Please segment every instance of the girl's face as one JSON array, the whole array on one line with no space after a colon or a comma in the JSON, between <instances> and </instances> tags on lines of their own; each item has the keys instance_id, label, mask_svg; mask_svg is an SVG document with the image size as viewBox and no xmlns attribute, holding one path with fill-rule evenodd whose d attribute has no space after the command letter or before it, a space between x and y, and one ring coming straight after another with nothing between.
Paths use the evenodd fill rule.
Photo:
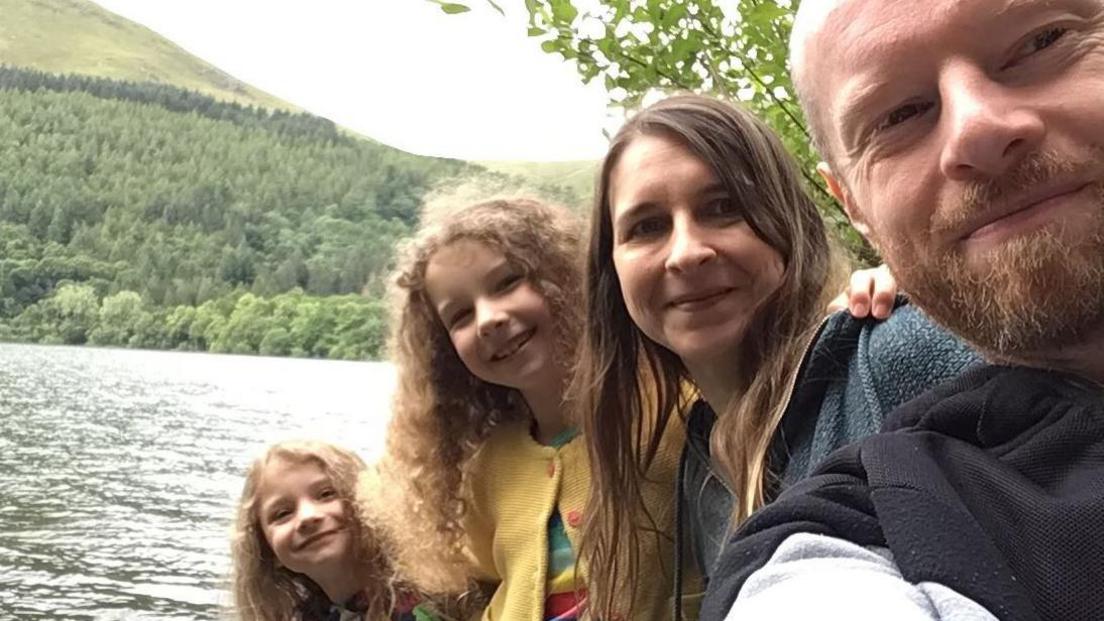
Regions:
<instances>
[{"instance_id":1,"label":"girl's face","mask_svg":"<svg viewBox=\"0 0 1104 621\"><path fill-rule=\"evenodd\" d=\"M258 491L258 518L266 539L281 565L290 570L312 578L349 562L353 556L353 535L346 517L346 503L338 494L329 476L315 460L293 461L275 457L264 466Z\"/></svg>"},{"instance_id":2,"label":"girl's face","mask_svg":"<svg viewBox=\"0 0 1104 621\"><path fill-rule=\"evenodd\" d=\"M737 197L730 196L711 168L678 142L662 136L643 135L632 140L610 172L609 202L613 227L613 260L629 315L646 336L679 356L689 366L732 358L758 306L778 288L784 269L781 255L756 235L743 217Z\"/></svg>"},{"instance_id":3,"label":"girl's face","mask_svg":"<svg viewBox=\"0 0 1104 621\"><path fill-rule=\"evenodd\" d=\"M556 339L553 319L544 297L502 253L476 241L460 240L439 249L428 262L425 279L427 293L459 356L469 371L481 380L523 391L545 389L559 377L555 362Z\"/></svg>"}]
</instances>

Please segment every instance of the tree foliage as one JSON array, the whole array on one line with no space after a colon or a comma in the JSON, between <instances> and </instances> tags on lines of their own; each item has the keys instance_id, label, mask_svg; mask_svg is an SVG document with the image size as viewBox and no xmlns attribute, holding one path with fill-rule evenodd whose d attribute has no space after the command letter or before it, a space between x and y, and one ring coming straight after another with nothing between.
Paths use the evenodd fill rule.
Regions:
<instances>
[{"instance_id":1,"label":"tree foliage","mask_svg":"<svg viewBox=\"0 0 1104 621\"><path fill-rule=\"evenodd\" d=\"M380 357L383 353L386 314L383 303L357 295L319 297L306 295L298 289L267 298L240 290L209 300L198 306L157 307L145 302L137 292L124 290L99 299L91 286L69 282L61 284L50 296L37 302L0 328L0 333L8 339L58 344L91 344L106 346L282 356L317 357L357 360Z\"/></svg>"},{"instance_id":2,"label":"tree foliage","mask_svg":"<svg viewBox=\"0 0 1104 621\"><path fill-rule=\"evenodd\" d=\"M583 82L602 81L613 105L634 110L654 92L693 91L742 102L772 126L802 167L809 191L820 204L822 215L854 257L867 264L875 259L873 252L850 226L844 212L822 186L814 170L817 160L802 112L795 99L788 69L788 41L798 0L524 0L528 15L528 32L544 50L574 62Z\"/></svg>"},{"instance_id":3,"label":"tree foliage","mask_svg":"<svg viewBox=\"0 0 1104 621\"><path fill-rule=\"evenodd\" d=\"M487 172L460 161L416 156L340 133L330 122L310 116L243 107L165 85L131 83L0 67L0 338L40 342L170 348L327 357L377 355L383 332L382 309L362 297L379 298L397 241L411 234L426 194L446 180Z\"/></svg>"}]
</instances>

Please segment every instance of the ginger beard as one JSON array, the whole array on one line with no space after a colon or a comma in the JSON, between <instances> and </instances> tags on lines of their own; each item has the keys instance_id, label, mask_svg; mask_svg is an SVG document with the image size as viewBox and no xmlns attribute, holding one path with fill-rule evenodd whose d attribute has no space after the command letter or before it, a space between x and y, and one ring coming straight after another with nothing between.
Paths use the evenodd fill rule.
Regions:
<instances>
[{"instance_id":1,"label":"ginger beard","mask_svg":"<svg viewBox=\"0 0 1104 621\"><path fill-rule=\"evenodd\" d=\"M1047 352L1080 344L1091 334L1104 327L1104 184L1098 182L1090 188L1101 208L1094 212L1087 228L1057 218L1040 227L1007 240L982 254L968 258L959 244L950 245L941 252L925 252L907 239L882 239L885 257L902 285L933 318L980 349L1002 360L1018 361L1039 352ZM932 239L957 228L965 219L1001 199L1084 167L1052 154L1034 154L999 180L971 185L953 210L933 217ZM1104 161L1104 148L1093 151L1094 167Z\"/></svg>"}]
</instances>

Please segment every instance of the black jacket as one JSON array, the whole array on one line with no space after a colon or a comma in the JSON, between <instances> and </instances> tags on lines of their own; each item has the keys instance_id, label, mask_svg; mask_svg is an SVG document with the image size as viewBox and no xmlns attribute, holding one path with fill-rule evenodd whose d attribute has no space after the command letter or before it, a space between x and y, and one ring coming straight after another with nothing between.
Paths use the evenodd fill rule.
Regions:
<instances>
[{"instance_id":1,"label":"black jacket","mask_svg":"<svg viewBox=\"0 0 1104 621\"><path fill-rule=\"evenodd\" d=\"M825 534L863 545L889 548L906 581L940 583L977 602L1004 621L1104 620L1104 390L1071 376L1030 369L986 366L972 371L906 404L891 415L883 432L834 453L813 476L792 487L745 523L723 550L702 607L702 620L723 620L749 574L765 564L779 544L795 533Z\"/></svg>"}]
</instances>

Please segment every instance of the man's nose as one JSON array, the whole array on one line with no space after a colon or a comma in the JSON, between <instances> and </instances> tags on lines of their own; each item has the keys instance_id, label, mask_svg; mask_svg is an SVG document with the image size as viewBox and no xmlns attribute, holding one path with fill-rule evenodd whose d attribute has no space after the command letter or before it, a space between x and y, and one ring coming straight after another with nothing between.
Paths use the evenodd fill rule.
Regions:
<instances>
[{"instance_id":1,"label":"man's nose","mask_svg":"<svg viewBox=\"0 0 1104 621\"><path fill-rule=\"evenodd\" d=\"M941 169L947 178L963 181L976 181L1000 176L1016 165L1028 154L1038 149L1045 135L1045 124L1031 100L1015 87L995 82L978 67L951 67L945 71L941 88L942 122L946 124L947 137L941 157Z\"/></svg>"}]
</instances>

